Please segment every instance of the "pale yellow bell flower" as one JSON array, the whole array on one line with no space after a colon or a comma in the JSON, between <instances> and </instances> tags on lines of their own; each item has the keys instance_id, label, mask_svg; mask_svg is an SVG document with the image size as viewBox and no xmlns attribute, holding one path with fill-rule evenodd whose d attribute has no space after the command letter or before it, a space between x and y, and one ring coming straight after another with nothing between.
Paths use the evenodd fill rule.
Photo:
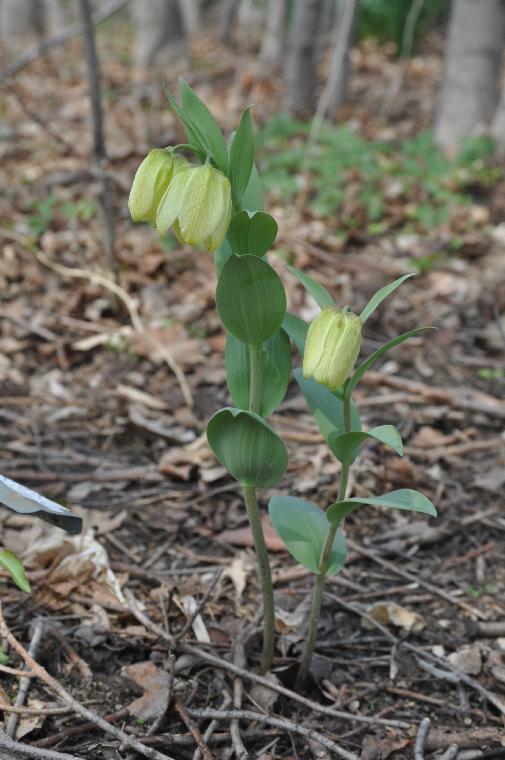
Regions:
<instances>
[{"instance_id":1,"label":"pale yellow bell flower","mask_svg":"<svg viewBox=\"0 0 505 760\"><path fill-rule=\"evenodd\" d=\"M332 390L336 390L344 384L354 366L360 350L362 322L358 316L350 312L344 312L336 308L326 308L312 321L307 334L303 364L303 374L305 378L313 377L316 381Z\"/></svg>"},{"instance_id":2,"label":"pale yellow bell flower","mask_svg":"<svg viewBox=\"0 0 505 760\"><path fill-rule=\"evenodd\" d=\"M210 251L214 251L222 244L230 222L232 207L230 182L224 174L207 163L198 167L187 166L176 171L158 207L156 226L159 233L163 235L172 225L175 233L181 242L191 245L203 247Z\"/></svg>"},{"instance_id":3,"label":"pale yellow bell flower","mask_svg":"<svg viewBox=\"0 0 505 760\"><path fill-rule=\"evenodd\" d=\"M176 158L173 154L164 149L155 149L150 151L137 169L130 192L128 205L131 217L134 222L144 222L155 223L158 206L172 177Z\"/></svg>"}]
</instances>

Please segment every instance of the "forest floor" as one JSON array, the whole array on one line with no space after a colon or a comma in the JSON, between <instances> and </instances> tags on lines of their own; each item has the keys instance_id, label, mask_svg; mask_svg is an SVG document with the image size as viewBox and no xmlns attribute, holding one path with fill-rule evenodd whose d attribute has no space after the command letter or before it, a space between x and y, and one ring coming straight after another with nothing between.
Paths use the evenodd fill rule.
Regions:
<instances>
[{"instance_id":1,"label":"forest floor","mask_svg":"<svg viewBox=\"0 0 505 760\"><path fill-rule=\"evenodd\" d=\"M83 514L84 535L72 538L35 520L1 511L1 543L22 556L34 591L28 597L1 575L1 600L7 627L41 664L78 701L71 706L42 678L32 680L16 735L37 757L140 758L128 743L135 739L171 758L228 758L244 744L251 757L293 759L337 757L398 758L416 757L437 758L455 744L460 757L505 757L505 518L502 511L505 476L504 402L505 212L501 166L487 159L466 182L466 206L450 198L446 218L427 227L408 214L424 191L422 175L407 192L386 189L379 222L366 218L359 200L360 179L348 167L341 211L324 215L310 209L311 177L295 177L299 190L286 206L270 181L269 209L280 221L274 263L286 284L290 309L310 319L317 309L284 266L288 259L323 283L339 302L359 311L376 289L413 268L421 273L389 298L367 326L362 351L367 354L393 335L423 324L439 328L431 336L406 343L365 380L355 394L365 425L397 424L406 445L404 458L372 445L353 467L352 493L366 495L404 487L418 487L438 506L436 520L365 507L345 524L351 552L346 568L327 585L311 682L303 695L293 689L313 578L288 556L266 521L278 610L273 692L257 677L260 646L259 591L251 540L239 491L207 447L204 427L210 414L228 403L223 356L225 338L214 307L215 266L210 255L179 249L129 220L126 201L134 170L149 148L181 141L177 124L165 105L157 73L146 88L134 83L126 38L104 31L100 35L106 119L108 190L113 209L120 292L110 292L100 208L101 175L93 166L87 88L79 39L53 50L2 84L1 143L0 256L0 471ZM413 60L387 117L379 109L399 63L372 43L353 51L350 101L341 115L362 137L389 142L393 155L401 139L413 138L431 123L442 64L436 46ZM270 119L279 107L280 86L275 77L262 75L247 55L236 71L237 52L203 40L190 58L170 65L169 86L176 91L176 73L183 73L229 132L242 106L254 102L257 124ZM289 447L289 469L275 492L304 496L324 506L336 497L339 464L329 453L295 385L272 420ZM0 689L0 710L16 698L19 678L4 672ZM124 733L111 737L87 719L83 707L107 719ZM20 668L23 660L6 644L9 667ZM166 362L175 361L183 374L182 386ZM41 641L33 640L35 622L45 625Z\"/></svg>"}]
</instances>

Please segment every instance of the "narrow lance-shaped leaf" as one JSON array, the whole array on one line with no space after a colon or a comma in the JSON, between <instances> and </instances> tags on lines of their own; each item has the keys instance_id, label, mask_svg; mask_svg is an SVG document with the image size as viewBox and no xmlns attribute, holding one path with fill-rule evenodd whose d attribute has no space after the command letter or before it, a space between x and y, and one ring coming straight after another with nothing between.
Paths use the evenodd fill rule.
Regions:
<instances>
[{"instance_id":1,"label":"narrow lance-shaped leaf","mask_svg":"<svg viewBox=\"0 0 505 760\"><path fill-rule=\"evenodd\" d=\"M383 287L373 296L365 307L360 315L361 320L364 323L378 307L386 297L390 295L395 290L405 281L415 275L415 273L409 273L399 278L393 282Z\"/></svg>"},{"instance_id":2,"label":"narrow lance-shaped leaf","mask_svg":"<svg viewBox=\"0 0 505 760\"><path fill-rule=\"evenodd\" d=\"M264 211L263 191L262 184L256 166L253 164L250 178L241 200L241 204L242 208L251 212L260 211Z\"/></svg>"},{"instance_id":3,"label":"narrow lance-shaped leaf","mask_svg":"<svg viewBox=\"0 0 505 760\"><path fill-rule=\"evenodd\" d=\"M249 107L243 113L241 117L240 122L231 144L229 160L229 175L232 186L234 200L238 203L241 199L250 179L254 158L254 141L252 124Z\"/></svg>"},{"instance_id":4,"label":"narrow lance-shaped leaf","mask_svg":"<svg viewBox=\"0 0 505 760\"><path fill-rule=\"evenodd\" d=\"M403 446L400 434L396 428L392 425L382 425L371 429L367 432L350 432L339 435L334 433L329 435L328 439L328 445L337 458L341 461L353 462L362 444L368 440L376 440L391 447L401 456L403 455Z\"/></svg>"},{"instance_id":5,"label":"narrow lance-shaped leaf","mask_svg":"<svg viewBox=\"0 0 505 760\"><path fill-rule=\"evenodd\" d=\"M305 379L301 369L295 369L293 374L321 431L324 438L328 441L334 433L339 434L344 433L344 405L342 395L337 392L333 392L312 379ZM361 425L358 411L355 405L351 401L351 431L361 431Z\"/></svg>"},{"instance_id":6,"label":"narrow lance-shaped leaf","mask_svg":"<svg viewBox=\"0 0 505 760\"><path fill-rule=\"evenodd\" d=\"M180 79L180 88L182 103L182 111L184 115L190 118L192 124L197 126L200 133L204 135L205 142L217 166L223 173L228 174L228 157L225 140L217 122L207 107L182 77ZM191 141L190 134L187 138ZM195 129L192 125L191 129Z\"/></svg>"},{"instance_id":7,"label":"narrow lance-shaped leaf","mask_svg":"<svg viewBox=\"0 0 505 760\"><path fill-rule=\"evenodd\" d=\"M293 266L288 266L288 268L291 272L301 283L304 287L316 301L321 308L335 307L335 302L324 286L314 280L309 276L300 270Z\"/></svg>"},{"instance_id":8,"label":"narrow lance-shaped leaf","mask_svg":"<svg viewBox=\"0 0 505 760\"><path fill-rule=\"evenodd\" d=\"M324 512L312 503L298 498L286 496L274 496L269 502L269 513L276 530L291 555L302 565L313 572L318 574L320 559L330 525ZM346 560L347 552L345 537L341 531L337 530L328 558L325 574L332 575L338 572L343 566Z\"/></svg>"},{"instance_id":9,"label":"narrow lance-shaped leaf","mask_svg":"<svg viewBox=\"0 0 505 760\"><path fill-rule=\"evenodd\" d=\"M306 337L308 331L309 325L306 321L294 314L288 312L285 316L282 326L295 345L299 353L303 356L304 352Z\"/></svg>"},{"instance_id":10,"label":"narrow lance-shaped leaf","mask_svg":"<svg viewBox=\"0 0 505 760\"><path fill-rule=\"evenodd\" d=\"M411 489L400 489L380 496L370 497L354 497L336 502L326 509L326 517L332 522L340 522L343 516L354 510L357 506L365 504L374 506L414 511L426 514L433 516L437 515L436 509L430 500L419 492Z\"/></svg>"},{"instance_id":11,"label":"narrow lance-shaped leaf","mask_svg":"<svg viewBox=\"0 0 505 760\"><path fill-rule=\"evenodd\" d=\"M15 554L5 549L0 549L0 567L4 568L10 575L15 584L24 592L29 593L31 590L29 582L26 576L24 568L21 562Z\"/></svg>"},{"instance_id":12,"label":"narrow lance-shaped leaf","mask_svg":"<svg viewBox=\"0 0 505 760\"><path fill-rule=\"evenodd\" d=\"M378 349L359 366L351 377L347 382L346 387L346 393L351 394L354 388L365 374L386 352L410 338L419 336L425 332L435 328L429 327L421 327L407 332L393 339Z\"/></svg>"},{"instance_id":13,"label":"narrow lance-shaped leaf","mask_svg":"<svg viewBox=\"0 0 505 760\"><path fill-rule=\"evenodd\" d=\"M188 141L198 149L204 157L211 154L210 148L204 135L190 116L184 113L173 96L168 89L166 81L163 81L163 91L169 103L179 118L183 123Z\"/></svg>"}]
</instances>

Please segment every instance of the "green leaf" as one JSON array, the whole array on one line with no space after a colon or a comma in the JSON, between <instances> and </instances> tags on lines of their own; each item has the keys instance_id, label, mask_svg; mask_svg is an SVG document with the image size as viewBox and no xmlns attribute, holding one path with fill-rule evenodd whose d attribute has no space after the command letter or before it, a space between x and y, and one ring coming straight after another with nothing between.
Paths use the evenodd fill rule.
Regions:
<instances>
[{"instance_id":1,"label":"green leaf","mask_svg":"<svg viewBox=\"0 0 505 760\"><path fill-rule=\"evenodd\" d=\"M319 573L319 562L329 528L329 523L323 511L313 504L298 498L286 496L276 496L271 499L269 505L269 513L275 528L291 555L302 565L315 573ZM347 552L345 537L341 531L337 530L333 544L329 554L326 575L336 574L343 566L346 560Z\"/></svg>"},{"instance_id":2,"label":"green leaf","mask_svg":"<svg viewBox=\"0 0 505 760\"><path fill-rule=\"evenodd\" d=\"M291 272L301 283L304 287L316 301L321 308L335 307L335 302L325 287L300 270L293 266L288 266L288 268Z\"/></svg>"},{"instance_id":3,"label":"green leaf","mask_svg":"<svg viewBox=\"0 0 505 760\"><path fill-rule=\"evenodd\" d=\"M8 572L16 585L23 591L30 594L31 588L26 576L24 568L21 562L15 554L5 549L0 549L0 566Z\"/></svg>"},{"instance_id":4,"label":"green leaf","mask_svg":"<svg viewBox=\"0 0 505 760\"><path fill-rule=\"evenodd\" d=\"M225 140L217 122L207 107L182 77L180 79L180 88L182 103L182 111L184 116L189 117L191 124L196 126L198 129L198 133L203 135L207 152L211 155L219 169L224 173L228 175L228 157ZM187 133L188 141L192 142L192 135ZM191 129L193 132L194 126Z\"/></svg>"},{"instance_id":5,"label":"green leaf","mask_svg":"<svg viewBox=\"0 0 505 760\"><path fill-rule=\"evenodd\" d=\"M305 347L306 336L310 325L304 320L296 315L288 312L285 316L282 326L295 345L299 353L303 356Z\"/></svg>"},{"instance_id":6,"label":"green leaf","mask_svg":"<svg viewBox=\"0 0 505 760\"><path fill-rule=\"evenodd\" d=\"M242 197L241 204L242 208L251 212L264 210L263 191L262 185L256 166L253 165L250 178L247 186Z\"/></svg>"},{"instance_id":7,"label":"green leaf","mask_svg":"<svg viewBox=\"0 0 505 760\"><path fill-rule=\"evenodd\" d=\"M330 434L328 441L328 445L339 461L344 461L353 462L362 444L369 439L376 440L382 443L391 446L401 457L403 454L403 444L398 430L393 425L382 425L371 429L367 432L354 432L344 433L340 435Z\"/></svg>"},{"instance_id":8,"label":"green leaf","mask_svg":"<svg viewBox=\"0 0 505 760\"><path fill-rule=\"evenodd\" d=\"M261 400L260 413L262 417L269 417L282 401L287 391L291 372L291 348L289 338L285 332L281 329L272 336L262 347L261 378ZM250 351L248 346L229 334L227 338L226 349L226 368L228 385L233 401L237 407L248 410L249 406L250 366Z\"/></svg>"},{"instance_id":9,"label":"green leaf","mask_svg":"<svg viewBox=\"0 0 505 760\"><path fill-rule=\"evenodd\" d=\"M169 103L184 125L187 138L190 144L194 145L201 154L205 157L210 153L210 150L203 134L189 114L185 114L179 106L173 95L169 91L165 80L163 83L163 91Z\"/></svg>"},{"instance_id":10,"label":"green leaf","mask_svg":"<svg viewBox=\"0 0 505 760\"><path fill-rule=\"evenodd\" d=\"M238 255L246 255L248 254L263 257L266 252L273 244L277 235L278 227L275 219L265 212L255 212L252 214L246 211L241 211L233 216L227 234L228 239L234 253Z\"/></svg>"},{"instance_id":11,"label":"green leaf","mask_svg":"<svg viewBox=\"0 0 505 760\"><path fill-rule=\"evenodd\" d=\"M240 256L232 255L223 267L216 290L216 304L219 315L226 329L239 340L250 346L259 346L275 334L282 324L286 309L286 295L280 278L268 263L257 256L247 255Z\"/></svg>"},{"instance_id":12,"label":"green leaf","mask_svg":"<svg viewBox=\"0 0 505 760\"><path fill-rule=\"evenodd\" d=\"M215 255L215 260L216 270L218 277L219 277L225 265L233 253L232 249L227 237L225 237L222 244L218 249Z\"/></svg>"},{"instance_id":13,"label":"green leaf","mask_svg":"<svg viewBox=\"0 0 505 760\"><path fill-rule=\"evenodd\" d=\"M332 391L318 383L312 378L306 380L303 376L302 370L298 368L294 370L293 374L302 392L323 436L329 445L333 437L344 432L344 402L341 394ZM361 431L361 425L358 411L355 405L351 401L351 431Z\"/></svg>"},{"instance_id":14,"label":"green leaf","mask_svg":"<svg viewBox=\"0 0 505 760\"><path fill-rule=\"evenodd\" d=\"M414 273L410 273L401 277L380 289L371 299L363 310L360 316L363 323L367 320L387 296L391 294L395 290L406 280L416 275Z\"/></svg>"},{"instance_id":15,"label":"green leaf","mask_svg":"<svg viewBox=\"0 0 505 760\"><path fill-rule=\"evenodd\" d=\"M426 331L435 328L429 327L421 327L407 332L393 339L378 349L359 366L351 377L347 382L346 393L350 394L354 388L371 366L388 351L398 345L412 337L420 335Z\"/></svg>"},{"instance_id":16,"label":"green leaf","mask_svg":"<svg viewBox=\"0 0 505 760\"><path fill-rule=\"evenodd\" d=\"M238 128L231 144L229 161L230 161L229 175L232 186L233 197L238 204L247 186L251 175L254 159L254 141L252 124L249 107L242 114Z\"/></svg>"},{"instance_id":17,"label":"green leaf","mask_svg":"<svg viewBox=\"0 0 505 760\"><path fill-rule=\"evenodd\" d=\"M336 521L340 522L344 513L348 514L349 512L354 510L357 506L365 504L375 506L414 511L427 514L433 516L437 515L436 509L430 500L419 492L411 489L400 489L380 496L364 498L362 497L355 497L336 502L327 508L326 515L331 522Z\"/></svg>"},{"instance_id":18,"label":"green leaf","mask_svg":"<svg viewBox=\"0 0 505 760\"><path fill-rule=\"evenodd\" d=\"M207 425L207 436L209 444L217 458L228 470L234 478L242 484L258 487L270 487L276 484L283 475L287 467L287 450L283 441L265 420L253 413L229 407L215 413Z\"/></svg>"}]
</instances>

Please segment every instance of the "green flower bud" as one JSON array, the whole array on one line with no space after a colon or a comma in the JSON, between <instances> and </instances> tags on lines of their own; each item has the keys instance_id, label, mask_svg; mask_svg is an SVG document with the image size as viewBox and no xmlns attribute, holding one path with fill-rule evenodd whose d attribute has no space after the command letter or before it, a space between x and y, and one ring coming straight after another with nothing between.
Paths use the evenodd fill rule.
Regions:
<instances>
[{"instance_id":1,"label":"green flower bud","mask_svg":"<svg viewBox=\"0 0 505 760\"><path fill-rule=\"evenodd\" d=\"M156 226L160 234L165 233L172 224L174 231L180 241L191 245L202 246L211 251L215 251L221 244L226 234L230 222L232 207L230 182L224 174L209 164L197 167L187 165L175 173L159 204L156 219Z\"/></svg>"},{"instance_id":2,"label":"green flower bud","mask_svg":"<svg viewBox=\"0 0 505 760\"><path fill-rule=\"evenodd\" d=\"M156 219L157 208L173 174L176 157L165 149L155 149L150 151L146 158L141 163L135 175L129 197L129 209L131 217L134 222L147 222L154 223Z\"/></svg>"},{"instance_id":3,"label":"green flower bud","mask_svg":"<svg viewBox=\"0 0 505 760\"><path fill-rule=\"evenodd\" d=\"M331 390L335 390L343 385L354 366L360 350L362 322L358 316L350 312L344 312L335 308L325 308L315 320L310 325L307 336L303 364L303 374L306 379L312 377L318 382L326 386Z\"/></svg>"}]
</instances>

